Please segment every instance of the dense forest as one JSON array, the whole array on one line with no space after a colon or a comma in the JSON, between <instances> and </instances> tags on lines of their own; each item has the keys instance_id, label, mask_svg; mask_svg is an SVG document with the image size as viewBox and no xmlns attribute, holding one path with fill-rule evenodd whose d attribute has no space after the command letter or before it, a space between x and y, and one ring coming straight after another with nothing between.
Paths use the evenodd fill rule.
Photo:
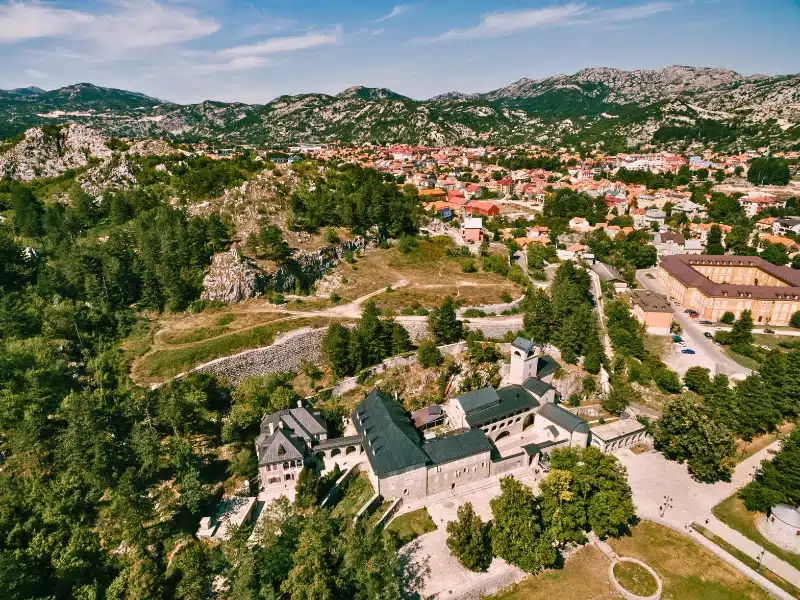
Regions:
<instances>
[{"instance_id":1,"label":"dense forest","mask_svg":"<svg viewBox=\"0 0 800 600\"><path fill-rule=\"evenodd\" d=\"M336 553L324 552L336 598L380 597L398 598L394 546L386 538L352 533L350 524L327 518L322 511L310 516L293 506L273 507L273 530L262 532L262 543L253 548L245 542L250 531L237 532L229 544L211 547L192 538L201 516L209 514L223 493L223 482L254 480L256 463L251 434L264 408L297 401L285 380L268 380L231 387L209 375L193 375L151 391L134 386L128 376L129 361L150 333L146 313L197 308L203 273L213 254L229 247L231 225L218 216L190 216L169 198L193 200L217 196L226 186L239 185L261 165L247 157L225 162L179 156L165 159L141 158L133 166L140 184L128 190L107 191L98 202L78 187L73 171L57 179L23 183L6 180L0 186L0 318L0 597L13 600L27 598L131 599L228 597L233 598L302 598L310 585L306 561L317 560L314 547L336 547ZM410 196L370 174L352 170L319 187L338 191L335 200L341 209L343 197L355 199L334 222L365 229L377 225L390 234L414 229ZM327 225L332 219L322 204L304 203L297 214ZM229 583L212 593L214 579L220 575ZM170 169L156 169L166 159Z\"/></svg>"}]
</instances>

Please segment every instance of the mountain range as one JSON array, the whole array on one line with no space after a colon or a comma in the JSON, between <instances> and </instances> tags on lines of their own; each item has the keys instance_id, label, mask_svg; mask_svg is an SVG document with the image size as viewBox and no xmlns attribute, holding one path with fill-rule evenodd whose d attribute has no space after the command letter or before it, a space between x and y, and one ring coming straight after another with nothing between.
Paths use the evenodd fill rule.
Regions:
<instances>
[{"instance_id":1,"label":"mountain range","mask_svg":"<svg viewBox=\"0 0 800 600\"><path fill-rule=\"evenodd\" d=\"M545 146L599 145L609 152L632 147L656 147L684 149L693 142L723 150L768 146L774 149L797 147L800 142L800 75L745 76L723 68L673 66L655 70L624 71L610 68L588 68L571 75L558 75L536 80L524 79L484 94L449 93L418 101L384 88L351 87L336 95L316 94L284 95L264 104L207 101L196 104L177 104L138 93L81 83L50 91L34 87L0 91L0 139L16 136L33 126L71 122L87 125L107 135L133 137L165 136L184 141L208 140L239 144L278 144L303 141L356 143L487 144L537 144Z\"/></svg>"}]
</instances>

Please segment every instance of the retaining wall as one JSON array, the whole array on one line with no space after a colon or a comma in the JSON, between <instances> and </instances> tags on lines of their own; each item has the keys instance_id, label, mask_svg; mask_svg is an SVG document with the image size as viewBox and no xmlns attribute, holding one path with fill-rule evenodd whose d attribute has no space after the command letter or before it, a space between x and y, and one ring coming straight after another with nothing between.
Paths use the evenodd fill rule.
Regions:
<instances>
[{"instance_id":1,"label":"retaining wall","mask_svg":"<svg viewBox=\"0 0 800 600\"><path fill-rule=\"evenodd\" d=\"M357 463L344 472L331 488L327 496L320 502L320 507L327 507L335 503L339 498L344 487L356 476L360 473L361 465L363 463Z\"/></svg>"},{"instance_id":2,"label":"retaining wall","mask_svg":"<svg viewBox=\"0 0 800 600\"><path fill-rule=\"evenodd\" d=\"M194 371L209 372L226 378L234 386L246 378L259 375L281 373L298 370L303 361L321 364L321 345L326 329L302 329L291 333L269 346L246 351L232 356L218 359L197 367Z\"/></svg>"}]
</instances>

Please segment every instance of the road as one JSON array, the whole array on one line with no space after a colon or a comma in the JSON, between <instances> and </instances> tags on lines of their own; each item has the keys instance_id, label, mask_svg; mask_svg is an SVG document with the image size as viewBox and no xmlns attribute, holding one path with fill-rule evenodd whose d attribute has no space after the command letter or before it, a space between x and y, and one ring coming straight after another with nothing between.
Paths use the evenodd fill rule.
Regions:
<instances>
[{"instance_id":1,"label":"road","mask_svg":"<svg viewBox=\"0 0 800 600\"><path fill-rule=\"evenodd\" d=\"M593 286L592 291L595 301L595 307L598 313L600 331L604 345L606 356L612 361L614 357L614 353L607 332L604 316L604 312L602 294L602 290L599 275L587 268L586 270L592 281Z\"/></svg>"},{"instance_id":2,"label":"road","mask_svg":"<svg viewBox=\"0 0 800 600\"><path fill-rule=\"evenodd\" d=\"M727 375L733 378L740 379L750 375L752 371L740 365L727 356L714 342L706 338L703 334L706 329L700 325L673 302L668 301L673 310L673 318L681 325L683 332L682 336L696 352L700 352L711 360L715 366L714 372ZM657 280L646 277L647 274L655 274L655 269L637 270L636 277L637 281L644 287L657 294L664 295L664 291ZM704 362L701 357L696 364Z\"/></svg>"}]
</instances>

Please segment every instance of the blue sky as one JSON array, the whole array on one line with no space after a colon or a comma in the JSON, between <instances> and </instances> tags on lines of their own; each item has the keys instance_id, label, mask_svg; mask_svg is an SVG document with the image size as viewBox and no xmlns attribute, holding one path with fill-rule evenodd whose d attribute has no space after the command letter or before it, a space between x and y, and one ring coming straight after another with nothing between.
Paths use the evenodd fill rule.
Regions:
<instances>
[{"instance_id":1,"label":"blue sky","mask_svg":"<svg viewBox=\"0 0 800 600\"><path fill-rule=\"evenodd\" d=\"M323 0L248 2L237 0L0 1L0 88L34 85L49 89L83 81L138 91L176 102L195 102L207 99L264 103L279 95L309 92L337 93L350 85L386 87L415 98L427 98L446 91L479 92L496 88L523 77L537 78L559 73L572 73L584 67L657 68L673 64L726 67L746 74L800 73L800 0L697 0L583 1L510 0L502 3L468 0L424 0L412 3Z\"/></svg>"}]
</instances>

